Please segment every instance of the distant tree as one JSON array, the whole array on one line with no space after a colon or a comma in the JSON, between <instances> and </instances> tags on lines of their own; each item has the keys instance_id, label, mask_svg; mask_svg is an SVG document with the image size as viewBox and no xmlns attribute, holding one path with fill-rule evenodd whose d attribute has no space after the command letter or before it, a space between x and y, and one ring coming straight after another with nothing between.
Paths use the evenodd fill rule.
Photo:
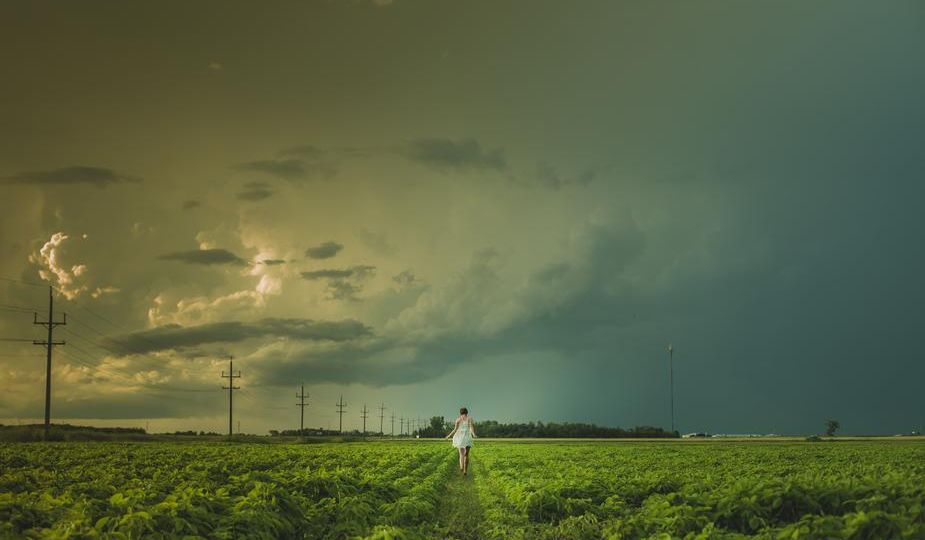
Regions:
<instances>
[{"instance_id":1,"label":"distant tree","mask_svg":"<svg viewBox=\"0 0 925 540\"><path fill-rule=\"evenodd\" d=\"M840 424L838 420L829 419L826 423L827 428L826 429L826 435L831 437L835 435L836 431L840 428Z\"/></svg>"},{"instance_id":2,"label":"distant tree","mask_svg":"<svg viewBox=\"0 0 925 540\"><path fill-rule=\"evenodd\" d=\"M593 424L577 423L536 422L503 424L493 420L482 420L477 422L476 426L479 437L490 438L581 438L589 437L602 438L649 438L653 437L664 438L678 437L678 433L671 433L657 427L649 426L637 426L629 430L616 427L597 426ZM431 418L430 425L420 430L421 437L441 438L453 428L453 424L438 416Z\"/></svg>"}]
</instances>

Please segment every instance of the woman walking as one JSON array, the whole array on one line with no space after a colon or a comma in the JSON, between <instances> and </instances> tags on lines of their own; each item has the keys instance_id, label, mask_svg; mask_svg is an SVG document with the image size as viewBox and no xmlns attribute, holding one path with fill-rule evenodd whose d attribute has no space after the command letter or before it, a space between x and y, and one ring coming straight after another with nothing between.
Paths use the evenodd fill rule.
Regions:
<instances>
[{"instance_id":1,"label":"woman walking","mask_svg":"<svg viewBox=\"0 0 925 540\"><path fill-rule=\"evenodd\" d=\"M473 440L476 436L474 428L474 423L468 413L467 408L463 407L460 410L460 414L455 421L453 430L445 438L453 438L453 446L459 451L459 464L462 474L467 476L469 460L469 456Z\"/></svg>"}]
</instances>

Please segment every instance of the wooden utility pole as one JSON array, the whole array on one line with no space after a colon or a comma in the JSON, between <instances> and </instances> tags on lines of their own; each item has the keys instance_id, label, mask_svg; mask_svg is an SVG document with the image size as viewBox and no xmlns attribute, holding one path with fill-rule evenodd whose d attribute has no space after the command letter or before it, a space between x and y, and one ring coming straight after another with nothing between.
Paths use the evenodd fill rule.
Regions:
<instances>
[{"instance_id":1,"label":"wooden utility pole","mask_svg":"<svg viewBox=\"0 0 925 540\"><path fill-rule=\"evenodd\" d=\"M380 403L379 409L380 413L380 433L379 431L380 436L384 435L383 427L384 411L386 408L384 405L384 403Z\"/></svg>"},{"instance_id":2,"label":"wooden utility pole","mask_svg":"<svg viewBox=\"0 0 925 540\"><path fill-rule=\"evenodd\" d=\"M361 417L363 420L363 432L362 430L364 437L366 434L366 420L368 417L368 410L365 403L364 403L362 411Z\"/></svg>"},{"instance_id":3,"label":"wooden utility pole","mask_svg":"<svg viewBox=\"0 0 925 540\"><path fill-rule=\"evenodd\" d=\"M65 341L54 342L53 337L53 331L55 327L66 325L66 312L63 316L63 320L59 322L54 321L53 300L53 288L49 286L48 321L39 321L36 313L34 313L34 324L47 327L47 339L44 341L33 340L33 345L41 345L46 347L46 369L45 392L44 431L45 438L47 438L50 430L51 379L52 373L52 351L55 346L66 345Z\"/></svg>"},{"instance_id":4,"label":"wooden utility pole","mask_svg":"<svg viewBox=\"0 0 925 540\"><path fill-rule=\"evenodd\" d=\"M304 383L301 387L301 393L296 395L297 398L300 398L300 402L295 405L300 406L300 436L304 431L304 408L309 405L305 400L310 396L304 392Z\"/></svg>"},{"instance_id":5,"label":"wooden utility pole","mask_svg":"<svg viewBox=\"0 0 925 540\"><path fill-rule=\"evenodd\" d=\"M391 415L391 436L394 437L394 421L395 417L394 410Z\"/></svg>"},{"instance_id":6,"label":"wooden utility pole","mask_svg":"<svg viewBox=\"0 0 925 540\"><path fill-rule=\"evenodd\" d=\"M343 402L343 398L341 394L338 404L337 402L337 409L339 416L339 432L342 433L342 420L344 412L347 404Z\"/></svg>"},{"instance_id":7,"label":"wooden utility pole","mask_svg":"<svg viewBox=\"0 0 925 540\"><path fill-rule=\"evenodd\" d=\"M239 370L236 375L233 369L233 357L229 355L229 371L227 375L223 370L221 377L229 380L228 387L224 386L221 388L229 390L229 429L228 427L229 437L233 437L233 391L241 388L234 385L234 379L242 377Z\"/></svg>"},{"instance_id":8,"label":"wooden utility pole","mask_svg":"<svg viewBox=\"0 0 925 540\"><path fill-rule=\"evenodd\" d=\"M404 433L404 429L405 419L402 417L400 417L400 430L399 435L403 435Z\"/></svg>"}]
</instances>

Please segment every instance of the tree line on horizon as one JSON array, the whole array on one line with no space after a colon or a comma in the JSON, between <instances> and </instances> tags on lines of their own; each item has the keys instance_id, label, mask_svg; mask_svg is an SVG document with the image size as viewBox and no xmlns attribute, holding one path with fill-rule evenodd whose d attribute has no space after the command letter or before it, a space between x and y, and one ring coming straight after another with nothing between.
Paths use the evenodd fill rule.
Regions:
<instances>
[{"instance_id":1,"label":"tree line on horizon","mask_svg":"<svg viewBox=\"0 0 925 540\"><path fill-rule=\"evenodd\" d=\"M571 422L547 422L503 423L493 420L475 421L475 432L479 438L670 438L679 437L678 432L670 432L656 426L638 426L626 429L618 427L599 426L593 423ZM430 425L418 431L422 438L444 437L453 427L452 422L447 422L443 416L433 416L430 421Z\"/></svg>"}]
</instances>

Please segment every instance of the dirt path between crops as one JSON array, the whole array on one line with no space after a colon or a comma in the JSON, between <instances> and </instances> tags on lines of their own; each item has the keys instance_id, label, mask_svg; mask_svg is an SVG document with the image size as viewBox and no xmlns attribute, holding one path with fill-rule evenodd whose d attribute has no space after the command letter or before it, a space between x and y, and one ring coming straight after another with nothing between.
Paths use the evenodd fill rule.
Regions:
<instances>
[{"instance_id":1,"label":"dirt path between crops","mask_svg":"<svg viewBox=\"0 0 925 540\"><path fill-rule=\"evenodd\" d=\"M447 539L464 540L479 539L479 528L483 521L483 514L475 484L474 474L478 474L475 467L469 471L469 476L463 476L455 466L451 471L445 487L445 491L440 504L439 522L441 530L445 532Z\"/></svg>"}]
</instances>

